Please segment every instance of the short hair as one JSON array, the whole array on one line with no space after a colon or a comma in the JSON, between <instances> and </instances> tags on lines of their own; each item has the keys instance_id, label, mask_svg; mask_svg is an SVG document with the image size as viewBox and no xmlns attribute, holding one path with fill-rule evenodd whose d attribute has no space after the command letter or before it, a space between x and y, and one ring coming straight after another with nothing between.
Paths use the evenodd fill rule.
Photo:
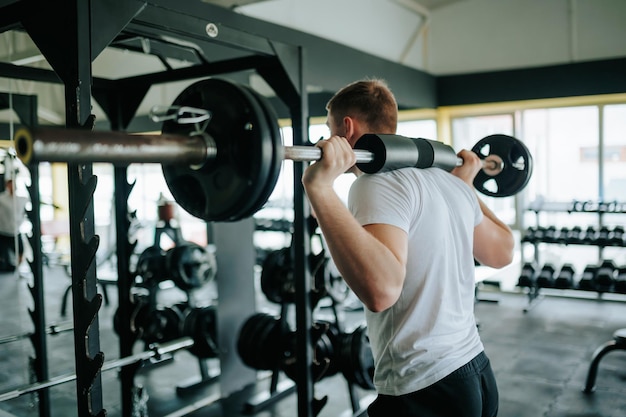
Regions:
<instances>
[{"instance_id":1,"label":"short hair","mask_svg":"<svg viewBox=\"0 0 626 417\"><path fill-rule=\"evenodd\" d=\"M340 123L344 117L349 116L362 120L373 133L395 134L397 129L398 111L398 106L394 95L384 80L376 78L372 79L365 79L353 82L340 89L327 103L326 109L336 122Z\"/></svg>"}]
</instances>

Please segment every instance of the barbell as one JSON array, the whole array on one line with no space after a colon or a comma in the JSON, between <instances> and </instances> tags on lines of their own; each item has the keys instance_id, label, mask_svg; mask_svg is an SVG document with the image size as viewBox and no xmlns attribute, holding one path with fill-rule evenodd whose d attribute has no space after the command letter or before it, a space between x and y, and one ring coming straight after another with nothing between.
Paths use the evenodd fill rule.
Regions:
<instances>
[{"instance_id":1,"label":"barbell","mask_svg":"<svg viewBox=\"0 0 626 417\"><path fill-rule=\"evenodd\" d=\"M63 322L61 323L51 324L44 329L45 333L49 335L57 335L74 329L73 322ZM0 337L0 345L9 343L32 337L34 334L34 332L24 332L17 334Z\"/></svg>"},{"instance_id":2,"label":"barbell","mask_svg":"<svg viewBox=\"0 0 626 417\"><path fill-rule=\"evenodd\" d=\"M159 359L163 356L168 355L180 350L193 347L194 341L187 336L166 343L150 345L148 350L128 356L102 363L99 371L103 372L120 368L153 359ZM24 395L76 380L78 376L74 373L61 375L0 394L0 402L17 398Z\"/></svg>"},{"instance_id":3,"label":"barbell","mask_svg":"<svg viewBox=\"0 0 626 417\"><path fill-rule=\"evenodd\" d=\"M192 215L207 221L235 221L252 216L266 203L277 182L283 160L311 162L321 159L321 149L311 146L283 146L276 115L268 101L249 87L211 77L188 86L169 107L155 107L151 115L155 121L163 122L161 134L136 134L56 128L20 128L14 135L16 155L26 164L41 162L89 163L106 162L121 165L133 163L161 163L166 183L177 203ZM355 148L357 167L367 174L408 167L428 168L439 167L449 171L463 163L451 147L438 141L387 134L366 134L357 141ZM483 168L474 181L476 189L486 195L501 197L513 195L526 186L532 173L532 157L526 146L513 136L498 134L485 137L472 148L483 161Z\"/></svg>"}]
</instances>

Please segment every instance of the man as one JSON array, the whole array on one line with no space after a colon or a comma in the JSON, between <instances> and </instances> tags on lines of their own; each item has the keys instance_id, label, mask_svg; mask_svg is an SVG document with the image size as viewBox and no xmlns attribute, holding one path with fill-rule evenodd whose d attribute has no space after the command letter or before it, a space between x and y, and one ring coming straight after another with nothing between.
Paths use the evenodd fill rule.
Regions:
<instances>
[{"instance_id":1,"label":"man","mask_svg":"<svg viewBox=\"0 0 626 417\"><path fill-rule=\"evenodd\" d=\"M352 148L364 133L395 134L397 125L397 102L384 81L374 79L354 82L337 92L327 105L330 139L317 142L323 157L305 169L302 182L334 262L346 282L364 304L369 338L375 362L374 382L378 395L368 409L369 417L388 416L391 409L394 416L478 417L497 416L498 394L495 378L478 333L474 315L475 259L483 265L499 268L509 264L513 257L514 239L510 228L499 220L479 199L471 183L482 166L479 156L464 149L458 154L465 162L450 173L438 168L404 168L384 173L362 174L355 166L356 159ZM347 207L333 190L333 181L347 170L358 175L350 190Z\"/></svg>"},{"instance_id":2,"label":"man","mask_svg":"<svg viewBox=\"0 0 626 417\"><path fill-rule=\"evenodd\" d=\"M14 271L16 267L20 265L23 259L24 247L23 238L19 232L19 228L25 219L25 210L27 199L16 195L14 191L14 183L13 179L9 178L5 182L5 190L0 193L0 271ZM17 255L15 255L17 249Z\"/></svg>"}]
</instances>

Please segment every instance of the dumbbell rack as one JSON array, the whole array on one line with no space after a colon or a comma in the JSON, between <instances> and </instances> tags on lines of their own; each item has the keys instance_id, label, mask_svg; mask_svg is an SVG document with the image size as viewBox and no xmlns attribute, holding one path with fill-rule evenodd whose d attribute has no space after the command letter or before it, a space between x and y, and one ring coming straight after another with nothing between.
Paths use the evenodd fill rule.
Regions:
<instances>
[{"instance_id":1,"label":"dumbbell rack","mask_svg":"<svg viewBox=\"0 0 626 417\"><path fill-rule=\"evenodd\" d=\"M603 260L604 249L608 247L626 247L626 235L622 226L609 227L604 225L604 214L626 214L626 203L614 201L608 202L579 201L575 200L571 202L547 202L541 199L532 203L527 209L535 213L536 219L536 227L529 227L522 237L522 256L523 264L518 283L518 287L526 288L529 302L523 312L527 312L542 298L541 289L546 288L561 290L576 290L596 292L601 299L605 293L614 292L625 295L626 290L613 291L613 276L622 270L626 273L626 265L618 269L611 260ZM560 269L547 262L540 268L541 263L540 244L574 245L584 245L598 248L598 265L587 265L582 272L576 273L571 263L567 262L562 265ZM584 228L577 226L571 228L563 227L559 229L553 225L541 227L540 212L586 213L598 216L598 227L590 226ZM531 244L534 248L533 260L524 262L524 248L525 244ZM596 285L595 279L600 271L608 274L609 284ZM561 271L570 275L570 285L563 285L563 281L559 282L555 279L560 276ZM620 274L620 278L626 278L626 274ZM578 276L578 280L574 280L574 276Z\"/></svg>"}]
</instances>

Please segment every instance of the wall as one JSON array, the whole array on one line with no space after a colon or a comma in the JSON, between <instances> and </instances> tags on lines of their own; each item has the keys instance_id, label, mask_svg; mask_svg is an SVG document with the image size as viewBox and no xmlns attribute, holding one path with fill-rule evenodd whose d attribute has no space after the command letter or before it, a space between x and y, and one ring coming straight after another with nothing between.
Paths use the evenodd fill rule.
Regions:
<instances>
[{"instance_id":1,"label":"wall","mask_svg":"<svg viewBox=\"0 0 626 417\"><path fill-rule=\"evenodd\" d=\"M473 0L460 2L436 10L432 13L428 39L428 61L423 63L422 69L435 75L454 74L570 63L626 56L626 0Z\"/></svg>"},{"instance_id":2,"label":"wall","mask_svg":"<svg viewBox=\"0 0 626 417\"><path fill-rule=\"evenodd\" d=\"M550 65L626 56L626 1L620 0L462 0L450 2L407 0L268 0L238 8L241 13L296 29L345 44L380 57L437 75L441 75ZM442 5L428 10L421 6L429 3ZM415 5L415 10L401 6L401 2Z\"/></svg>"}]
</instances>

